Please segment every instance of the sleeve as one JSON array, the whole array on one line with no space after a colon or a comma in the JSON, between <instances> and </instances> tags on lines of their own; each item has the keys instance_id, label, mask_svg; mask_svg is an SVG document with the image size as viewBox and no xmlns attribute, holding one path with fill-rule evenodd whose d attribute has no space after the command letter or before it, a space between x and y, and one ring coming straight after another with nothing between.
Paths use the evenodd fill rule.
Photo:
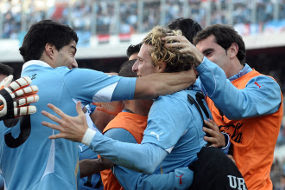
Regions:
<instances>
[{"instance_id":1,"label":"sleeve","mask_svg":"<svg viewBox=\"0 0 285 190\"><path fill-rule=\"evenodd\" d=\"M167 156L167 152L157 146L153 144L148 143L144 144L138 144L122 142L104 136L97 131L88 128L83 138L82 142L90 147L94 151L104 157L112 161L114 164L121 165L130 169L145 173L153 173L158 166L163 160Z\"/></svg>"},{"instance_id":2,"label":"sleeve","mask_svg":"<svg viewBox=\"0 0 285 190\"><path fill-rule=\"evenodd\" d=\"M173 172L166 174L154 174L146 175L142 173L136 172L118 165L114 165L113 172L120 183L124 189L155 189L159 190L159 189L163 190L168 189L187 189L192 184L193 176L193 172L186 167L177 169ZM107 131L104 135L105 135L113 139L127 142L136 143L135 138L127 130L119 128L114 128L116 129L111 129Z\"/></svg>"},{"instance_id":3,"label":"sleeve","mask_svg":"<svg viewBox=\"0 0 285 190\"><path fill-rule=\"evenodd\" d=\"M244 89L238 89L227 79L225 74L223 70L218 66L209 60L205 56L203 61L197 68L201 82L207 94L213 101L218 108L222 110L225 115L230 119L237 119L260 116L267 114L271 114L275 112L279 109L281 101L281 91L279 86L275 80L270 77L262 75L252 78L248 83Z\"/></svg>"},{"instance_id":4,"label":"sleeve","mask_svg":"<svg viewBox=\"0 0 285 190\"><path fill-rule=\"evenodd\" d=\"M148 117L148 122L147 127L144 132L144 136L142 144L147 143L155 144L170 153L172 149L187 129L188 124L191 124L186 121L191 121L190 117L194 117L186 110L190 110L187 106L189 102L185 103L178 99L179 97L172 95L167 96L162 96L157 99L153 104L150 110Z\"/></svg>"},{"instance_id":5,"label":"sleeve","mask_svg":"<svg viewBox=\"0 0 285 190\"><path fill-rule=\"evenodd\" d=\"M136 78L126 78L118 76L110 75L105 74L105 73L94 70L86 69L82 69L76 68L78 69L73 69L66 73L64 79L64 83L73 98L80 100L85 104L92 102L109 102L115 100L120 100L133 99L134 95L135 89ZM128 85L127 88L123 86Z\"/></svg>"},{"instance_id":6,"label":"sleeve","mask_svg":"<svg viewBox=\"0 0 285 190\"><path fill-rule=\"evenodd\" d=\"M226 145L225 146L220 148L225 154L228 154L229 150L231 144L229 135L227 133L221 132L224 136L225 138Z\"/></svg>"},{"instance_id":7,"label":"sleeve","mask_svg":"<svg viewBox=\"0 0 285 190\"><path fill-rule=\"evenodd\" d=\"M174 170L176 171L165 174L155 174L147 175L142 173L138 173L127 169L122 167L117 167L117 165L114 169L114 173L116 177L124 189L138 189L136 190L145 189L154 189L158 190L177 189L188 189L191 185L193 181L193 171L186 167L176 169Z\"/></svg>"}]
</instances>

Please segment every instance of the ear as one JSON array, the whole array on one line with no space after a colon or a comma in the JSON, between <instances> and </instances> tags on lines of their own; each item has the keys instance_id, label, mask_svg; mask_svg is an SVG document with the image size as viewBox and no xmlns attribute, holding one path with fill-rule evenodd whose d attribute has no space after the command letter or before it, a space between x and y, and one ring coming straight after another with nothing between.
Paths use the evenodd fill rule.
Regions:
<instances>
[{"instance_id":1,"label":"ear","mask_svg":"<svg viewBox=\"0 0 285 190\"><path fill-rule=\"evenodd\" d=\"M237 43L232 43L230 47L228 48L227 52L231 59L232 58L233 58L237 56L239 49L239 48Z\"/></svg>"},{"instance_id":2,"label":"ear","mask_svg":"<svg viewBox=\"0 0 285 190\"><path fill-rule=\"evenodd\" d=\"M56 49L55 46L49 43L48 42L45 46L45 50L44 51L47 56L51 59L53 60L54 58L54 54Z\"/></svg>"},{"instance_id":3,"label":"ear","mask_svg":"<svg viewBox=\"0 0 285 190\"><path fill-rule=\"evenodd\" d=\"M165 71L166 67L166 63L164 62L159 62L155 67L155 71L158 73L163 73Z\"/></svg>"}]
</instances>

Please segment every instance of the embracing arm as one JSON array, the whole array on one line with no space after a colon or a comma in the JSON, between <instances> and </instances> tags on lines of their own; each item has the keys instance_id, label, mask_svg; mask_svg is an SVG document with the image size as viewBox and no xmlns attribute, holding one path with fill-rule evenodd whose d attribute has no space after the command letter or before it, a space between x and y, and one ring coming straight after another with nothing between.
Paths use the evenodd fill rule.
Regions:
<instances>
[{"instance_id":1,"label":"embracing arm","mask_svg":"<svg viewBox=\"0 0 285 190\"><path fill-rule=\"evenodd\" d=\"M230 119L238 119L243 118L254 117L263 115L268 114L272 114L278 110L281 102L281 93L280 88L276 81L270 77L262 75L254 77L249 81L244 89L238 89L227 79L225 74L221 68L206 58L205 57L203 61L197 68L198 72L204 88L207 92L208 96L212 99L216 106L221 109L226 116Z\"/></svg>"},{"instance_id":2,"label":"embracing arm","mask_svg":"<svg viewBox=\"0 0 285 190\"><path fill-rule=\"evenodd\" d=\"M180 168L176 169L172 172L160 174L151 174L149 175L137 172L118 165L113 166L113 172L120 183L124 189L157 189L157 190L161 189L165 190L166 189L187 189L191 185L193 177L193 173L188 167ZM115 128L107 131L104 135L117 140L127 142L136 143L135 139L130 132L124 129L120 128Z\"/></svg>"},{"instance_id":3,"label":"embracing arm","mask_svg":"<svg viewBox=\"0 0 285 190\"><path fill-rule=\"evenodd\" d=\"M171 94L175 92L186 88L193 84L196 80L196 74L194 70L189 70L187 71L183 71L175 73L156 73L152 74L142 77L138 78L136 82L135 95L133 96L137 99L142 98L146 99L147 98L154 98L160 95Z\"/></svg>"},{"instance_id":4,"label":"embracing arm","mask_svg":"<svg viewBox=\"0 0 285 190\"><path fill-rule=\"evenodd\" d=\"M106 158L110 160L115 164L119 165L135 170L139 172L148 173L153 173L158 166L163 160L167 156L167 152L161 148L155 145L148 143L142 144L138 144L122 142L106 137L99 133L91 129L87 129L82 140L82 144L83 143L90 146L89 147L97 153Z\"/></svg>"},{"instance_id":5,"label":"embracing arm","mask_svg":"<svg viewBox=\"0 0 285 190\"><path fill-rule=\"evenodd\" d=\"M186 189L190 187L192 183L193 179L193 171L188 168L189 167L178 168L173 171L173 172L162 174L151 174L149 175L141 173L136 172L120 166L115 166L113 171L116 177L124 189L154 189L159 190L159 189L163 190L170 189Z\"/></svg>"},{"instance_id":6,"label":"embracing arm","mask_svg":"<svg viewBox=\"0 0 285 190\"><path fill-rule=\"evenodd\" d=\"M138 171L146 173L153 173L153 172L167 155L167 152L163 149L151 143L139 144L128 143L117 141L107 137L103 136L100 132L90 129L87 124L85 115L81 108L81 103L77 101L76 108L78 116L74 117L69 116L64 113L58 108L52 104L48 104L48 107L52 109L56 113L60 116L60 118L56 116L45 111L42 111L42 114L59 124L44 122L43 120L42 124L53 129L60 131L60 133L50 136L51 139L64 138L74 141L83 143L87 145L94 151L103 157L111 160L115 164L121 165L128 168Z\"/></svg>"},{"instance_id":7,"label":"embracing arm","mask_svg":"<svg viewBox=\"0 0 285 190\"><path fill-rule=\"evenodd\" d=\"M267 76L259 76L255 77L248 82L247 86L243 89L237 89L227 78L224 72L220 67L203 56L201 52L183 36L169 36L165 39L178 41L175 43L169 43L165 46L172 47L179 47L181 52L188 53L194 55L200 63L195 66L199 74L203 87L206 91L207 95L212 99L217 107L221 109L226 116L230 119L238 119L250 117L254 117L263 115L267 114L271 114L275 112L279 109L281 101L281 94L280 87L275 80Z\"/></svg>"}]
</instances>

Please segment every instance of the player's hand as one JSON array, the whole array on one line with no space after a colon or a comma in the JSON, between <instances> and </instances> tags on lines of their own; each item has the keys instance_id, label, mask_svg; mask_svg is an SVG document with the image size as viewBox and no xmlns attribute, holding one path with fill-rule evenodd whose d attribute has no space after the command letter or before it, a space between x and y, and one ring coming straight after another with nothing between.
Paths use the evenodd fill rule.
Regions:
<instances>
[{"instance_id":1,"label":"player's hand","mask_svg":"<svg viewBox=\"0 0 285 190\"><path fill-rule=\"evenodd\" d=\"M13 78L13 76L11 75L7 77L0 83L0 120L18 117L20 116L32 114L36 112L36 107L32 105L28 105L31 103L34 103L38 101L40 97L36 94L38 91L38 87L36 86L29 86L31 83L31 79L28 77L24 77L20 78L15 81L11 82Z\"/></svg>"},{"instance_id":2,"label":"player's hand","mask_svg":"<svg viewBox=\"0 0 285 190\"><path fill-rule=\"evenodd\" d=\"M220 148L220 147L224 147L226 145L225 141L225 137L224 136L219 130L219 128L214 121L210 120L205 120L204 123L208 126L203 126L203 131L209 136L205 136L204 139L206 141L211 145L209 146Z\"/></svg>"},{"instance_id":3,"label":"player's hand","mask_svg":"<svg viewBox=\"0 0 285 190\"><path fill-rule=\"evenodd\" d=\"M42 123L44 126L60 131L60 133L53 135L48 138L52 139L63 138L71 140L77 142L81 142L83 137L85 133L88 128L85 115L81 107L81 103L80 101L76 103L76 108L78 115L79 116L72 117L66 114L61 110L52 104L48 104L48 107L52 110L58 115L60 116L60 118L52 114L42 110L42 114L47 117L53 121L57 123L58 124L51 123L44 121Z\"/></svg>"},{"instance_id":4,"label":"player's hand","mask_svg":"<svg viewBox=\"0 0 285 190\"><path fill-rule=\"evenodd\" d=\"M187 40L187 38L181 35L176 36L170 35L165 37L162 39L166 41L165 47L170 48L175 48L179 49L180 52L186 54L193 56L197 61L198 62L194 63L196 67L197 66L203 61L203 55L192 43Z\"/></svg>"},{"instance_id":5,"label":"player's hand","mask_svg":"<svg viewBox=\"0 0 285 190\"><path fill-rule=\"evenodd\" d=\"M111 102L97 102L91 103L96 106L96 110L104 112L108 114L116 116L118 113L122 111L123 107L123 105L121 101L115 101Z\"/></svg>"}]
</instances>

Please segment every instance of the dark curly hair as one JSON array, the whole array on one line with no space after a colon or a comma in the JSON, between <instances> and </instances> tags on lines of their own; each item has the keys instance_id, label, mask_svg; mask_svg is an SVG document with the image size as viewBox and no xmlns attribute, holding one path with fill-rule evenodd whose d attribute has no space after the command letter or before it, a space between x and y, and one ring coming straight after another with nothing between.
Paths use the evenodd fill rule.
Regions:
<instances>
[{"instance_id":1,"label":"dark curly hair","mask_svg":"<svg viewBox=\"0 0 285 190\"><path fill-rule=\"evenodd\" d=\"M63 47L67 45L73 40L77 43L78 41L78 37L77 35L69 26L61 24L51 20L43 20L39 22L32 25L29 30L25 36L22 46L19 49L22 56L25 62L31 60L39 60L44 50L46 44L49 43L55 46L57 50L59 50Z\"/></svg>"}]
</instances>

